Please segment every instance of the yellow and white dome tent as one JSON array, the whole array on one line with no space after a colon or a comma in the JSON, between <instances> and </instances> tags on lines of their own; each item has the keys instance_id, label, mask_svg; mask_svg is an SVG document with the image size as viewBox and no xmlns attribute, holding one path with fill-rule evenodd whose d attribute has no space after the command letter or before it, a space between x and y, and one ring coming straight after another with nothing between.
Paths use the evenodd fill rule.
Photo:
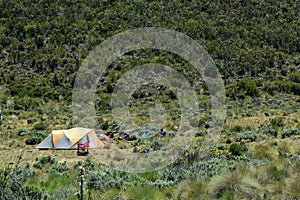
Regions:
<instances>
[{"instance_id":1,"label":"yellow and white dome tent","mask_svg":"<svg viewBox=\"0 0 300 200\"><path fill-rule=\"evenodd\" d=\"M77 149L78 145L81 144L89 144L85 147L90 148L96 148L104 146L104 145L98 138L94 130L93 129L83 128L71 128L73 129L63 130L53 130L50 135L46 138L39 144L38 144L36 148L41 149Z\"/></svg>"}]
</instances>

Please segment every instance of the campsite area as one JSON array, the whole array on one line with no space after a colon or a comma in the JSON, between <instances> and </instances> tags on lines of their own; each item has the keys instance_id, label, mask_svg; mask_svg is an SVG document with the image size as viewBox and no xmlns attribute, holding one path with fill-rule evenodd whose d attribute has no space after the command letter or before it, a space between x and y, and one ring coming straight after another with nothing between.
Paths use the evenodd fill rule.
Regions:
<instances>
[{"instance_id":1,"label":"campsite area","mask_svg":"<svg viewBox=\"0 0 300 200\"><path fill-rule=\"evenodd\" d=\"M89 200L175 199L300 199L300 52L299 1L276 1L262 0L240 1L178 1L111 1L107 0L65 1L9 1L0 1L0 199L7 200L23 199L42 200L54 199ZM148 41L151 27L158 27L177 32L176 38L158 37L153 38L153 49L139 40ZM113 40L130 30L147 30L142 34L119 41ZM195 59L213 66L199 72L188 58ZM185 48L194 42L201 46L206 57L200 58L191 53L198 48ZM111 54L114 48L102 49L102 45L133 44ZM98 60L115 58L102 72L105 62L98 64ZM179 46L176 42L181 36L192 38ZM165 44L175 44L174 48L157 48ZM135 44L148 47L133 50ZM129 51L119 55L124 49Z\"/></svg>"}]
</instances>

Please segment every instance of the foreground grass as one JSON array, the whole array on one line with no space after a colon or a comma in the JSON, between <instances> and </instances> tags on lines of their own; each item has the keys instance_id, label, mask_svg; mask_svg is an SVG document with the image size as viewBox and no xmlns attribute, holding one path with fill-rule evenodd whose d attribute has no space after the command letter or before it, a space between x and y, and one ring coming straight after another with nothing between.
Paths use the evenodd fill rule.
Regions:
<instances>
[{"instance_id":1,"label":"foreground grass","mask_svg":"<svg viewBox=\"0 0 300 200\"><path fill-rule=\"evenodd\" d=\"M46 136L50 133L51 129L66 128L73 123L61 109L57 109L59 114L55 116L47 115L32 111L23 111L11 115L6 118L0 129L1 137L0 153L1 163L0 183L2 184L1 194L9 193L8 191L23 189L19 196L24 195L32 199L77 199L79 190L78 177L78 165L84 165L88 168L84 188L85 197L92 199L237 199L251 199L255 198L268 199L296 199L300 197L300 187L299 183L300 171L300 146L299 135L288 135L283 137L282 133L284 129L299 128L300 109L290 106L297 103L295 96L286 101L279 97L268 99L264 98L260 99L261 103L258 107L254 107L249 99L242 104L232 101L228 101L228 113L225 125L220 138L206 157L198 158L204 136L200 134L186 154L173 164L159 171L140 174L128 174L114 169L97 159L91 158L90 165L86 165L87 158L77 156L75 151L40 151L24 142L30 138L36 124L49 121L52 125L40 131ZM113 144L123 149L132 150L135 144L138 150L151 147L151 140L150 143L129 143L121 142ZM37 158L50 157L57 161L47 163L40 168L33 167ZM15 187L10 186L15 182L5 181L5 170L8 166L11 170L10 175L11 180L20 180L21 186ZM281 107L271 103L276 98L284 102ZM50 110L56 107L53 103L45 106L44 110ZM159 144L167 142L170 138L155 141ZM96 181L90 182L92 175L96 176ZM106 146L104 150L109 151L111 147ZM170 128L175 122L170 122ZM21 130L25 129L25 136ZM28 173L29 169L34 173ZM112 158L118 155L113 154Z\"/></svg>"}]
</instances>

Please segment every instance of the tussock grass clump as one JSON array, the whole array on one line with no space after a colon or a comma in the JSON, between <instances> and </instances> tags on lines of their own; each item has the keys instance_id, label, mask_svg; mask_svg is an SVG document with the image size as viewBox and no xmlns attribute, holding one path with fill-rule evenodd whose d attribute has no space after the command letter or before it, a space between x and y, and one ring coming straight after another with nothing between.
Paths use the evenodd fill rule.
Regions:
<instances>
[{"instance_id":1,"label":"tussock grass clump","mask_svg":"<svg viewBox=\"0 0 300 200\"><path fill-rule=\"evenodd\" d=\"M277 165L273 163L274 164L269 165L266 170L267 177L268 181L272 182L275 181L281 181L287 176L287 172L283 167L282 169L277 166Z\"/></svg>"},{"instance_id":2,"label":"tussock grass clump","mask_svg":"<svg viewBox=\"0 0 300 200\"><path fill-rule=\"evenodd\" d=\"M286 153L291 153L291 152L288 142L284 141L280 142L278 145L278 149L281 150Z\"/></svg>"},{"instance_id":3,"label":"tussock grass clump","mask_svg":"<svg viewBox=\"0 0 300 200\"><path fill-rule=\"evenodd\" d=\"M183 180L178 186L173 196L176 199L181 199L186 200L195 199L208 198L209 196L207 193L206 186L204 182L200 182L195 180Z\"/></svg>"},{"instance_id":4,"label":"tussock grass clump","mask_svg":"<svg viewBox=\"0 0 300 200\"><path fill-rule=\"evenodd\" d=\"M255 148L253 152L253 156L256 158L261 159L274 160L276 157L277 156L275 151L271 149L268 145L260 144L256 146L255 147Z\"/></svg>"},{"instance_id":5,"label":"tussock grass clump","mask_svg":"<svg viewBox=\"0 0 300 200\"><path fill-rule=\"evenodd\" d=\"M300 179L294 178L291 182L289 187L288 190L289 195L292 199L296 199L300 197L300 184L299 180ZM297 177L299 178L299 176Z\"/></svg>"},{"instance_id":6,"label":"tussock grass clump","mask_svg":"<svg viewBox=\"0 0 300 200\"><path fill-rule=\"evenodd\" d=\"M253 198L252 194L256 193L257 195L262 188L262 187L255 178L252 177L250 172L246 167L245 165L240 165L234 172L226 171L221 175L213 177L209 183L207 187L209 192L214 198L218 198L222 197L225 193L234 193L239 196L242 197Z\"/></svg>"}]
</instances>

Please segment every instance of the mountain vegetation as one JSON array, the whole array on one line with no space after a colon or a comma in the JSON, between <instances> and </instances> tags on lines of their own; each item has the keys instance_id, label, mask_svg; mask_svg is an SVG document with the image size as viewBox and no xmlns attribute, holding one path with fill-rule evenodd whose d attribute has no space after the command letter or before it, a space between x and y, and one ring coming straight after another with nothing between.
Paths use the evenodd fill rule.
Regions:
<instances>
[{"instance_id":1,"label":"mountain vegetation","mask_svg":"<svg viewBox=\"0 0 300 200\"><path fill-rule=\"evenodd\" d=\"M85 0L87 1L8 0L0 2L0 108L1 112L0 129L0 199L76 199L80 197L78 174L79 165L86 170L84 184L84 199L300 199L300 142L300 23L299 0L277 1L273 0L225 1L209 0L171 1ZM158 63L170 66L181 74L193 85L199 100L199 126L193 137L193 142L176 161L157 171L141 173L128 173L88 156L84 157L76 156L73 151L38 151L33 147L41 141L54 129L63 129L72 128L78 119L72 116L72 91L77 72L90 52L108 38L124 31L142 27L161 27L177 31L187 35L201 44L215 62L224 82L226 91L226 120L219 139L214 141L215 145L206 149L203 142L209 135L207 130L211 125L211 103L207 88L188 61L175 54L165 51L153 49L143 49L130 52L120 57L108 67L107 71L97 86L95 107L97 115L98 131L110 131L122 129L111 116L111 95L120 77L136 66L148 63ZM175 126L179 126L181 114L177 97L169 88L154 83L139 87L133 94L130 110L136 124L143 125L152 121L149 112L158 101L166 113L164 126L169 134L166 138L159 137L159 126L149 125L148 127L156 137L149 140L140 139L130 142L118 141L114 142L119 148L138 153L152 152L163 148L176 134Z\"/></svg>"}]
</instances>

